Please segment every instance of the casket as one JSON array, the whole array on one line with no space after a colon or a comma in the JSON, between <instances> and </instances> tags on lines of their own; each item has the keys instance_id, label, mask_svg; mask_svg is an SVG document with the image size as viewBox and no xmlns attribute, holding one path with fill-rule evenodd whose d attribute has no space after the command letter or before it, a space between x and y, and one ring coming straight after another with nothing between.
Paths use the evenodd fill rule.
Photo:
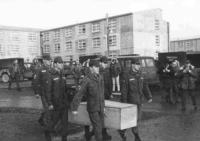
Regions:
<instances>
[{"instance_id":1,"label":"casket","mask_svg":"<svg viewBox=\"0 0 200 141\"><path fill-rule=\"evenodd\" d=\"M121 129L120 130L129 128L134 127L137 125L137 105L117 102L106 100L105 103L105 114L104 123L106 128L119 129ZM91 124L87 110L86 102L82 102L79 107L78 109L78 113L77 115L73 115L69 110L69 122L84 125L91 125Z\"/></svg>"}]
</instances>

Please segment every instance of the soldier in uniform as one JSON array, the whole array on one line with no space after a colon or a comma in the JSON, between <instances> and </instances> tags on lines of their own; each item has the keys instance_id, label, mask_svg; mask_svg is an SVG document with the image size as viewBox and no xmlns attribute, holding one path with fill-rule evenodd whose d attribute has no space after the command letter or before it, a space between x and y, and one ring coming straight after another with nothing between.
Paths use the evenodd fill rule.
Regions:
<instances>
[{"instance_id":1,"label":"soldier in uniform","mask_svg":"<svg viewBox=\"0 0 200 141\"><path fill-rule=\"evenodd\" d=\"M33 74L32 86L33 88L34 94L38 96L39 94L39 90L37 86L37 82L36 79L37 81L37 76L41 67L41 62L36 59L35 60L34 58L33 63L30 68Z\"/></svg>"},{"instance_id":2,"label":"soldier in uniform","mask_svg":"<svg viewBox=\"0 0 200 141\"><path fill-rule=\"evenodd\" d=\"M137 105L138 113L138 120L139 122L141 118L141 114L142 100L143 96L145 96L147 98L148 102L151 102L152 100L152 96L147 83L146 83L144 79L141 75L140 70L140 65L139 61L135 60L132 60L131 65L132 63L131 69L129 72L129 73L124 74L124 75L121 82L122 83L121 86L122 90L121 91L122 94L121 101L126 103L135 104ZM133 126L132 131L135 137L135 141L141 141L139 134L138 127L134 127ZM119 131L123 141L126 141L126 137L125 132L127 130L122 130L120 131Z\"/></svg>"},{"instance_id":3,"label":"soldier in uniform","mask_svg":"<svg viewBox=\"0 0 200 141\"><path fill-rule=\"evenodd\" d=\"M90 70L90 72L86 75L81 84L80 89L73 99L71 106L72 112L73 114L77 114L77 110L80 103L84 94L86 97L87 105L87 109L89 116L94 132L96 141L103 141L102 130L104 126L104 109L105 105L104 98L104 82L102 77L99 73L99 62L96 60L90 60L89 64Z\"/></svg>"},{"instance_id":4,"label":"soldier in uniform","mask_svg":"<svg viewBox=\"0 0 200 141\"><path fill-rule=\"evenodd\" d=\"M47 110L49 108L49 104L47 100L50 94L51 85L50 87L49 83L51 82L51 75L50 71L51 71L50 65L51 61L50 57L47 57L43 58L42 64L38 71L38 73L36 77L36 81L38 92L41 98L42 103L44 110Z\"/></svg>"},{"instance_id":5,"label":"soldier in uniform","mask_svg":"<svg viewBox=\"0 0 200 141\"><path fill-rule=\"evenodd\" d=\"M10 75L8 88L10 91L12 83L15 79L16 82L18 92L19 91L21 91L20 84L19 86L20 74L20 67L18 63L18 60L15 60L13 64L9 69Z\"/></svg>"},{"instance_id":6,"label":"soldier in uniform","mask_svg":"<svg viewBox=\"0 0 200 141\"><path fill-rule=\"evenodd\" d=\"M62 73L63 71L63 62L61 57L56 57L54 60L54 67L55 68L51 69L51 77L49 82L48 83L48 87L50 88L48 96L46 97L47 99L48 108L44 113L42 120L43 120L43 124L45 131L45 137L47 141L51 141L52 139L52 133L56 133L60 135L61 135L62 141L67 141L68 129L68 97L66 93L67 91L66 84L66 80Z\"/></svg>"},{"instance_id":7,"label":"soldier in uniform","mask_svg":"<svg viewBox=\"0 0 200 141\"><path fill-rule=\"evenodd\" d=\"M182 77L181 82L181 94L182 111L185 111L186 109L186 96L187 94L191 97L192 103L194 107L194 110L197 110L197 107L195 95L194 91L195 87L195 80L197 76L196 75L194 72L194 66L192 65L191 64L189 60L187 60L185 64L185 65L180 68L181 70L181 75L182 73L181 79Z\"/></svg>"}]
</instances>

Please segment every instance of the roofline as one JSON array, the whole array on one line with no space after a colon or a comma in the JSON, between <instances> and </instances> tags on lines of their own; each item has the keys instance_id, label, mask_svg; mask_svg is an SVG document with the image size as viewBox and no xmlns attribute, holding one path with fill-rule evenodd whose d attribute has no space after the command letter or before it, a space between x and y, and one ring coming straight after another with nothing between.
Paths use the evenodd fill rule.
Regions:
<instances>
[{"instance_id":1,"label":"roofline","mask_svg":"<svg viewBox=\"0 0 200 141\"><path fill-rule=\"evenodd\" d=\"M170 40L170 42L173 41L171 42L176 41L180 41L187 40L200 39L200 35L198 35L196 36L184 37L178 38L174 38Z\"/></svg>"},{"instance_id":2,"label":"roofline","mask_svg":"<svg viewBox=\"0 0 200 141\"><path fill-rule=\"evenodd\" d=\"M98 19L84 22L73 24L66 26L55 28L41 31L41 32L45 32L50 31L61 29L71 27L79 25L84 24L95 22L102 21L102 20L106 20L106 18L100 18L102 19ZM128 13L112 16L107 18L114 18L126 16L130 15L134 15L133 14L132 12Z\"/></svg>"},{"instance_id":3,"label":"roofline","mask_svg":"<svg viewBox=\"0 0 200 141\"><path fill-rule=\"evenodd\" d=\"M6 26L0 25L0 30L4 30L13 31L20 31L33 32L40 32L45 29L32 28L20 27L10 26Z\"/></svg>"}]
</instances>

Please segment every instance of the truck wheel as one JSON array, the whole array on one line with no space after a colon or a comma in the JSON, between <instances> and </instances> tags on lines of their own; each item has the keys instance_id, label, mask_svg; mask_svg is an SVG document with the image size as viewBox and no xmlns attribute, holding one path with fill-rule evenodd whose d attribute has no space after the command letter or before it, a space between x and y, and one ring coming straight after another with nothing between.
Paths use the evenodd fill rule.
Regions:
<instances>
[{"instance_id":1,"label":"truck wheel","mask_svg":"<svg viewBox=\"0 0 200 141\"><path fill-rule=\"evenodd\" d=\"M9 81L9 75L7 73L3 73L2 76L2 81L5 83Z\"/></svg>"}]
</instances>

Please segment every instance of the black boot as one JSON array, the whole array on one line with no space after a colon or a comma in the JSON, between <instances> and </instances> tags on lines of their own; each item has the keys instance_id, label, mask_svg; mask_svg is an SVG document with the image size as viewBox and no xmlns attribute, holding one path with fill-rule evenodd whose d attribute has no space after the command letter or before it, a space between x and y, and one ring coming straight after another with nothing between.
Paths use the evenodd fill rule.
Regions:
<instances>
[{"instance_id":1,"label":"black boot","mask_svg":"<svg viewBox=\"0 0 200 141\"><path fill-rule=\"evenodd\" d=\"M194 110L196 111L197 110L197 106L195 104L194 106Z\"/></svg>"},{"instance_id":2,"label":"black boot","mask_svg":"<svg viewBox=\"0 0 200 141\"><path fill-rule=\"evenodd\" d=\"M141 139L139 135L140 134L135 134L135 141L141 141Z\"/></svg>"},{"instance_id":3,"label":"black boot","mask_svg":"<svg viewBox=\"0 0 200 141\"><path fill-rule=\"evenodd\" d=\"M67 141L67 136L62 136L61 139L62 137L62 141Z\"/></svg>"},{"instance_id":4,"label":"black boot","mask_svg":"<svg viewBox=\"0 0 200 141\"><path fill-rule=\"evenodd\" d=\"M51 136L49 131L45 131L44 135L45 133L45 137L46 141L52 141Z\"/></svg>"},{"instance_id":5,"label":"black boot","mask_svg":"<svg viewBox=\"0 0 200 141\"><path fill-rule=\"evenodd\" d=\"M106 132L108 131L104 128L102 132L103 134L103 139L104 141L111 140L113 138Z\"/></svg>"}]
</instances>

